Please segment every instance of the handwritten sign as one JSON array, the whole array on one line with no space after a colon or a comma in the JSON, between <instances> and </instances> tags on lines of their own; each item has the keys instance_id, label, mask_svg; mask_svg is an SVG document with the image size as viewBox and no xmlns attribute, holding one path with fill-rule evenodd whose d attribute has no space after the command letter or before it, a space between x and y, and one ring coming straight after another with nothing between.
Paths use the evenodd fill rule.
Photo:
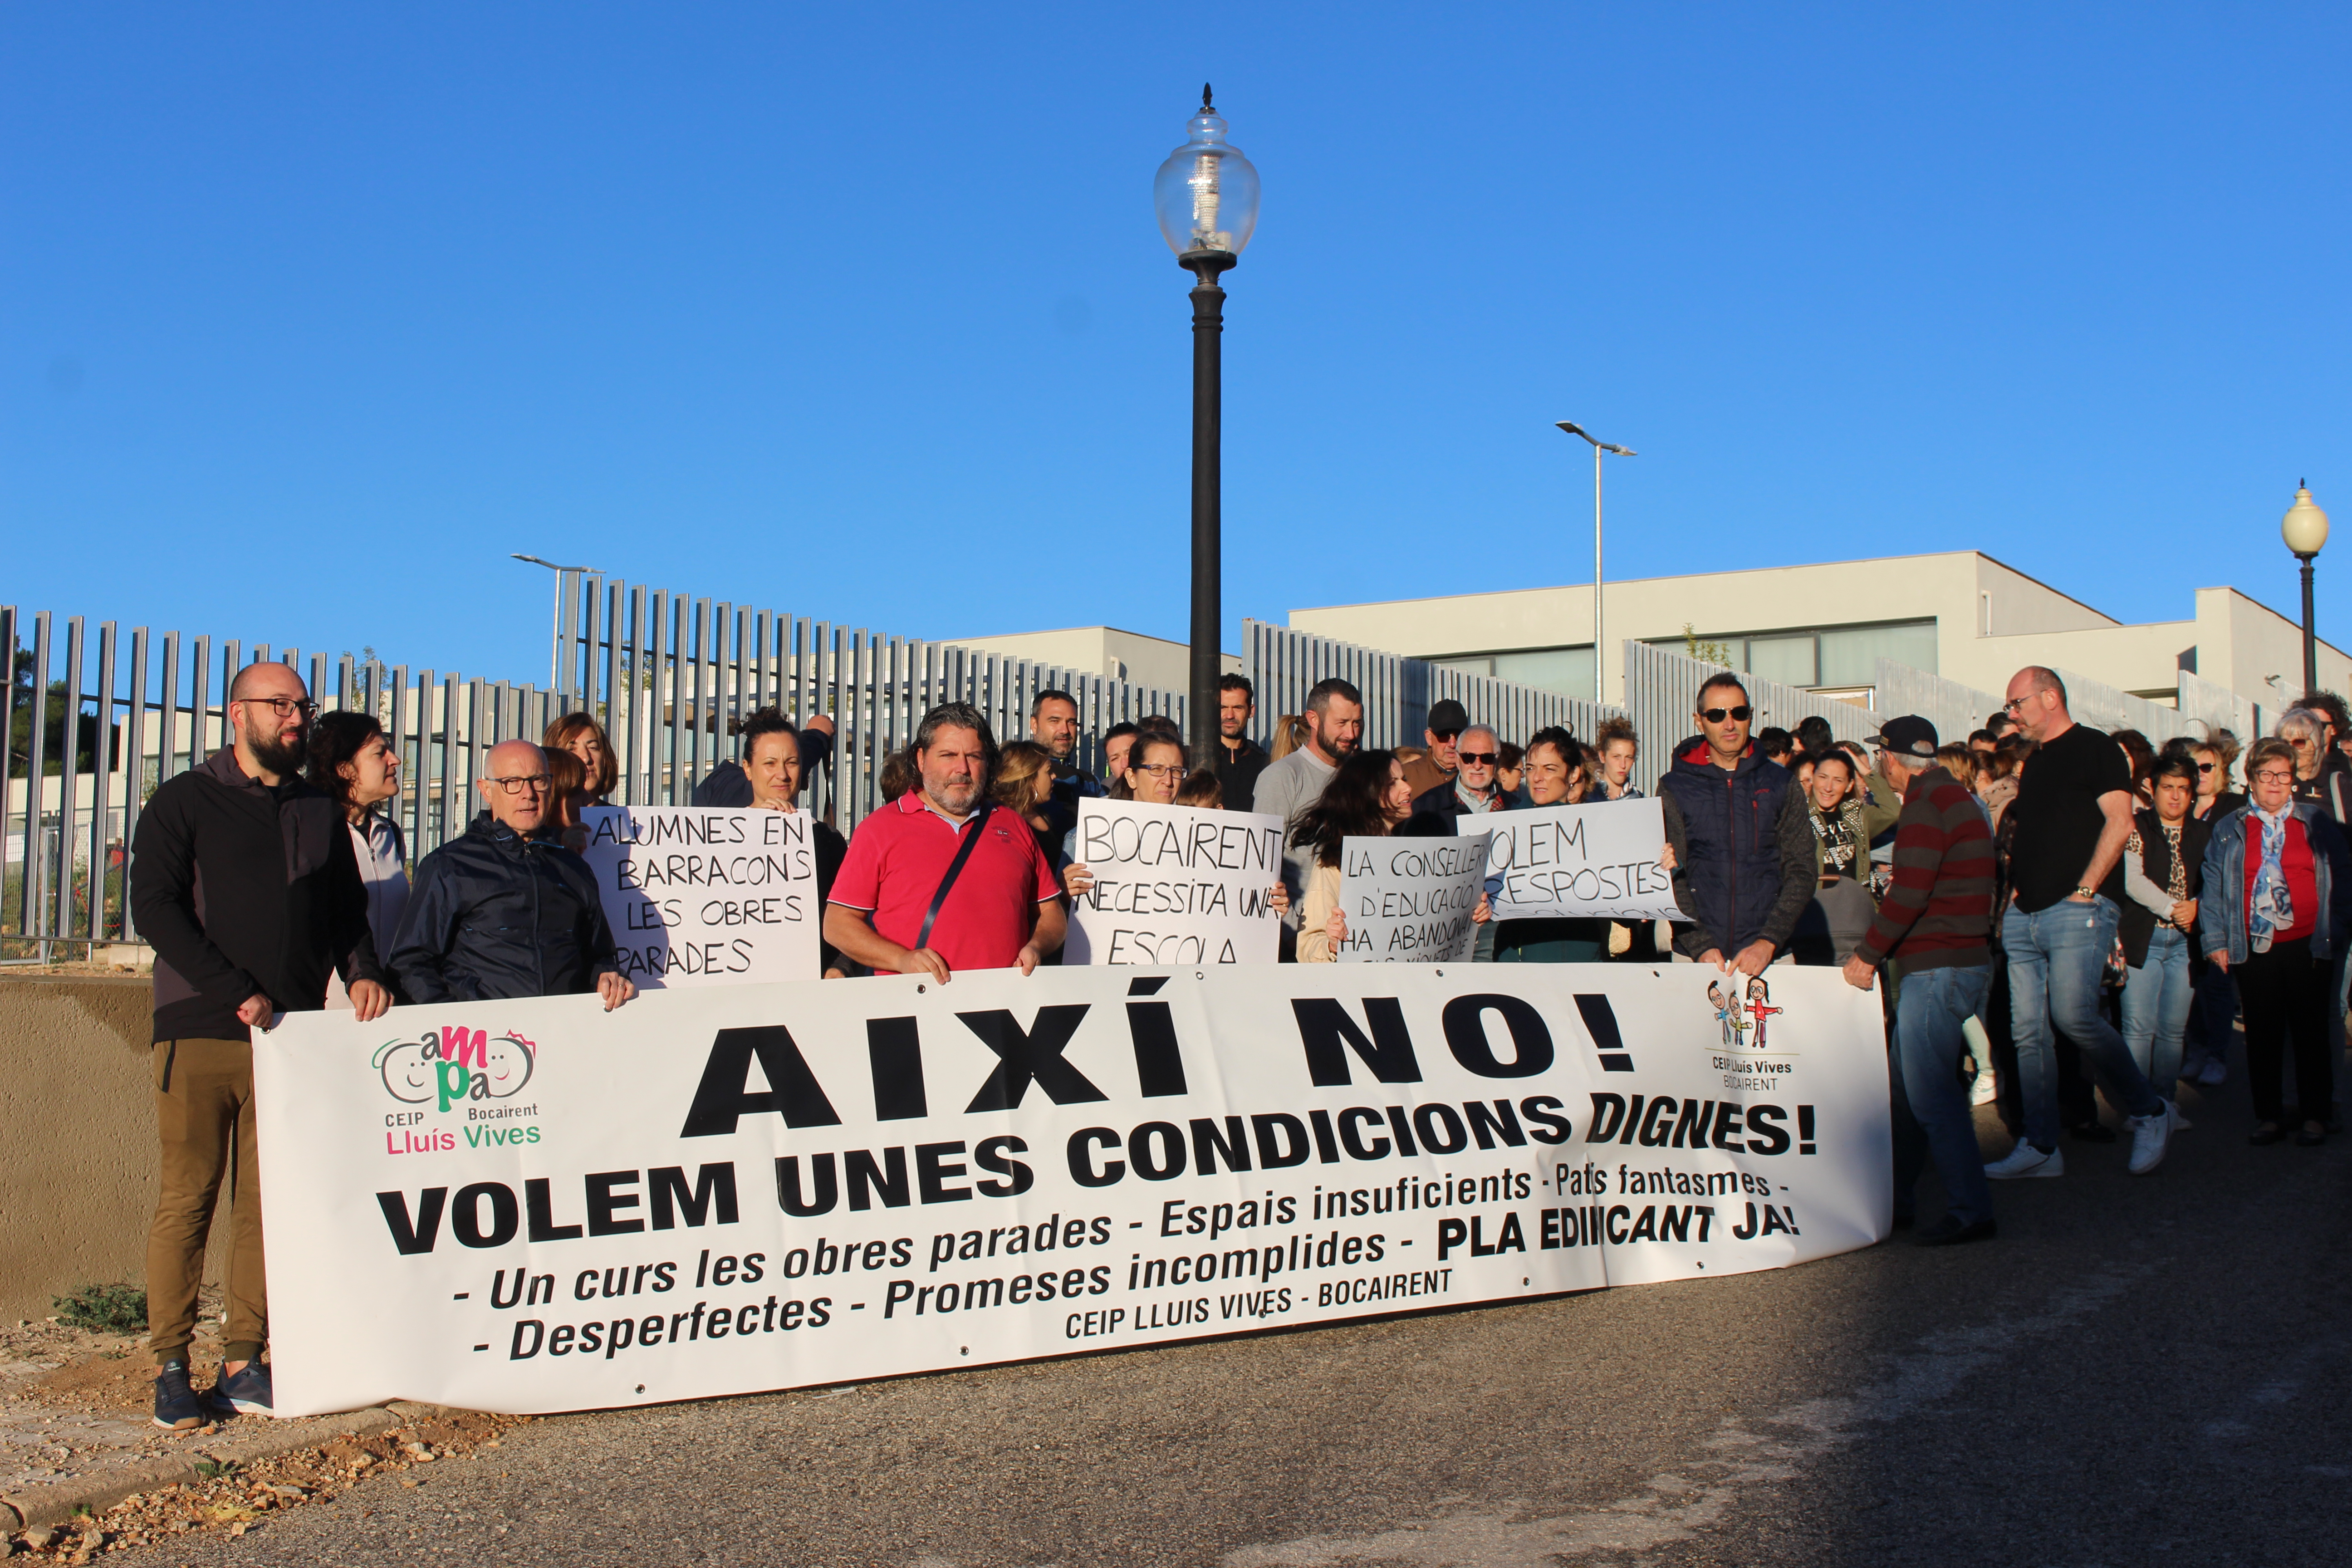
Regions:
<instances>
[{"instance_id":1,"label":"handwritten sign","mask_svg":"<svg viewBox=\"0 0 2352 1568\"><path fill-rule=\"evenodd\" d=\"M1281 878L1282 819L1276 816L1087 798L1079 803L1076 857L1097 879L1089 892L1074 900L1074 916L1066 945L1066 963L1078 964L1271 964L1277 962L1280 922L1268 900Z\"/></svg>"},{"instance_id":2,"label":"handwritten sign","mask_svg":"<svg viewBox=\"0 0 2352 1568\"><path fill-rule=\"evenodd\" d=\"M1597 917L1621 920L1685 919L1675 902L1671 875L1659 862L1664 838L1661 805L1654 798L1581 805L1541 806L1457 819L1479 824L1492 838L1486 886L1495 920Z\"/></svg>"},{"instance_id":3,"label":"handwritten sign","mask_svg":"<svg viewBox=\"0 0 2352 1568\"><path fill-rule=\"evenodd\" d=\"M618 947L622 972L640 988L652 989L818 978L820 906L810 816L802 812L655 807L599 807L583 814L590 836L584 857L596 877L602 906Z\"/></svg>"},{"instance_id":4,"label":"handwritten sign","mask_svg":"<svg viewBox=\"0 0 2352 1568\"><path fill-rule=\"evenodd\" d=\"M1335 953L1337 963L1434 963L1468 961L1476 940L1472 914L1484 888L1491 836L1482 833L1450 838L1347 837L1343 842L1340 905L1346 916L1347 938Z\"/></svg>"}]
</instances>

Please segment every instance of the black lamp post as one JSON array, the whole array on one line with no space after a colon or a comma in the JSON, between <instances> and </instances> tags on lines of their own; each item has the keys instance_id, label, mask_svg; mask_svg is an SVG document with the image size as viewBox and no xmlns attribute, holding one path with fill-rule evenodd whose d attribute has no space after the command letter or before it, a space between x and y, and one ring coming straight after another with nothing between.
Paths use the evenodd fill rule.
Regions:
<instances>
[{"instance_id":1,"label":"black lamp post","mask_svg":"<svg viewBox=\"0 0 2352 1568\"><path fill-rule=\"evenodd\" d=\"M2318 690L2314 601L2314 561L2328 536L2328 520L2325 511L2314 502L2307 486L2300 484L2294 503L2282 520L2283 541L2300 562L2304 642L2304 692Z\"/></svg>"},{"instance_id":2,"label":"black lamp post","mask_svg":"<svg viewBox=\"0 0 2352 1568\"><path fill-rule=\"evenodd\" d=\"M1202 105L1188 124L1188 141L1163 163L1154 179L1154 200L1160 228L1181 265L1198 279L1191 291L1194 331L1192 508L1192 541L1189 699L1192 754L1196 766L1213 767L1217 760L1221 619L1221 359L1223 273L1236 265L1255 225L1259 195L1257 174L1245 156L1224 141L1227 122L1213 110L1211 89L1204 84Z\"/></svg>"}]
</instances>

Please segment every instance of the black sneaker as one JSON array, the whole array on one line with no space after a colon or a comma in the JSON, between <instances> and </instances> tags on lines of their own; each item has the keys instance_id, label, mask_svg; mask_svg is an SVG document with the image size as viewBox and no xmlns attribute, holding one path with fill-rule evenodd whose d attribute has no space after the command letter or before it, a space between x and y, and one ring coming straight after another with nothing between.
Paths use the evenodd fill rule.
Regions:
<instances>
[{"instance_id":1,"label":"black sneaker","mask_svg":"<svg viewBox=\"0 0 2352 1568\"><path fill-rule=\"evenodd\" d=\"M225 1362L210 1395L214 1400L232 1406L237 1412L272 1415L273 1395L270 1373L268 1366L257 1360L248 1362L243 1369L233 1374L226 1371Z\"/></svg>"},{"instance_id":2,"label":"black sneaker","mask_svg":"<svg viewBox=\"0 0 2352 1568\"><path fill-rule=\"evenodd\" d=\"M1997 1234L1996 1221L1990 1217L1965 1225L1948 1214L1931 1226L1914 1237L1914 1244L1922 1247L1937 1247L1993 1239Z\"/></svg>"},{"instance_id":3,"label":"black sneaker","mask_svg":"<svg viewBox=\"0 0 2352 1568\"><path fill-rule=\"evenodd\" d=\"M205 1425L214 1419L205 1402L191 1387L188 1367L184 1362L173 1361L163 1365L156 1379L152 1422L164 1430L190 1430Z\"/></svg>"}]
</instances>

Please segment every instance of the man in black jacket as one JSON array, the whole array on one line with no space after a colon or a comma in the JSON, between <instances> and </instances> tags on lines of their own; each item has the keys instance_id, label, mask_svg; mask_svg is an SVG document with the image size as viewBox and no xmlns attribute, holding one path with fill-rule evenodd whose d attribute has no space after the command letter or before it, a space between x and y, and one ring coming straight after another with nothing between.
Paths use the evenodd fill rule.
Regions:
<instances>
[{"instance_id":1,"label":"man in black jacket","mask_svg":"<svg viewBox=\"0 0 2352 1568\"><path fill-rule=\"evenodd\" d=\"M153 1420L167 1430L195 1427L232 1408L267 1412L273 1404L268 1370L259 1360L267 1337L267 1305L250 1033L281 1011L321 1009L331 970L345 979L358 1022L372 1022L390 1005L368 928L366 893L339 805L299 777L313 708L301 679L284 664L258 663L241 671L232 684L226 716L233 744L159 786L139 819L131 872L131 907L139 933L153 948L154 1058L162 1187L151 1228L147 1271L151 1346L159 1365ZM225 1180L229 1191L231 1234L224 1361L215 1387L204 1397L191 1390L188 1370L206 1240Z\"/></svg>"},{"instance_id":2,"label":"man in black jacket","mask_svg":"<svg viewBox=\"0 0 2352 1568\"><path fill-rule=\"evenodd\" d=\"M1802 795L1792 788L1790 771L1762 757L1749 738L1752 708L1739 678L1727 672L1711 677L1698 692L1696 718L1701 732L1679 746L1658 786L1664 826L1678 862L1672 878L1679 906L1689 921L1677 926L1674 947L1681 958L1753 976L1788 952L1790 937L1813 891L1814 840Z\"/></svg>"},{"instance_id":3,"label":"man in black jacket","mask_svg":"<svg viewBox=\"0 0 2352 1568\"><path fill-rule=\"evenodd\" d=\"M1248 678L1234 672L1222 676L1219 684L1219 744L1214 762L1224 810L1253 811L1256 781L1271 761L1266 752L1248 739L1248 730L1255 718L1254 687Z\"/></svg>"},{"instance_id":4,"label":"man in black jacket","mask_svg":"<svg viewBox=\"0 0 2352 1568\"><path fill-rule=\"evenodd\" d=\"M619 970L615 947L590 868L581 858L539 832L553 805L545 754L538 745L514 739L491 747L478 789L486 807L463 834L423 859L388 961L405 1000L415 1004L597 993L609 1011L630 1000L635 987Z\"/></svg>"},{"instance_id":5,"label":"man in black jacket","mask_svg":"<svg viewBox=\"0 0 2352 1568\"><path fill-rule=\"evenodd\" d=\"M1401 837L1445 837L1457 833L1457 818L1509 808L1510 801L1501 794L1496 775L1501 749L1496 732L1486 725L1472 725L1459 731L1456 771L1452 778L1417 795L1412 804L1412 816L1397 831Z\"/></svg>"}]
</instances>

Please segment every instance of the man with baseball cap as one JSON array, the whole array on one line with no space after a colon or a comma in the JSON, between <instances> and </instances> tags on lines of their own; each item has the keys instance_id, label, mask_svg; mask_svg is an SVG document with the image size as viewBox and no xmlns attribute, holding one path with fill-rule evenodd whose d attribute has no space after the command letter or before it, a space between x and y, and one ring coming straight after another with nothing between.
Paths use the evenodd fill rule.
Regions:
<instances>
[{"instance_id":1,"label":"man with baseball cap","mask_svg":"<svg viewBox=\"0 0 2352 1568\"><path fill-rule=\"evenodd\" d=\"M1916 1239L1928 1246L1990 1239L1996 1230L1969 1101L1958 1077L1963 1022L1981 1008L1990 980L1990 926L1995 879L1993 843L1985 818L1969 790L1937 761L1937 732L1925 717L1906 715L1888 721L1877 737L1881 771L1904 797L1894 842L1891 884L1874 923L1844 966L1844 977L1858 989L1870 990L1874 971L1884 963L1898 980L1890 1080L1894 1100L1895 1212L1899 1224L1910 1214L1925 1159L1932 1155L1948 1196L1947 1215Z\"/></svg>"},{"instance_id":2,"label":"man with baseball cap","mask_svg":"<svg viewBox=\"0 0 2352 1568\"><path fill-rule=\"evenodd\" d=\"M1433 705L1428 712L1424 738L1428 749L1425 756L1405 763L1403 773L1416 798L1431 790L1454 782L1458 765L1457 744L1460 735L1470 724L1469 717L1462 703L1446 698Z\"/></svg>"}]
</instances>

